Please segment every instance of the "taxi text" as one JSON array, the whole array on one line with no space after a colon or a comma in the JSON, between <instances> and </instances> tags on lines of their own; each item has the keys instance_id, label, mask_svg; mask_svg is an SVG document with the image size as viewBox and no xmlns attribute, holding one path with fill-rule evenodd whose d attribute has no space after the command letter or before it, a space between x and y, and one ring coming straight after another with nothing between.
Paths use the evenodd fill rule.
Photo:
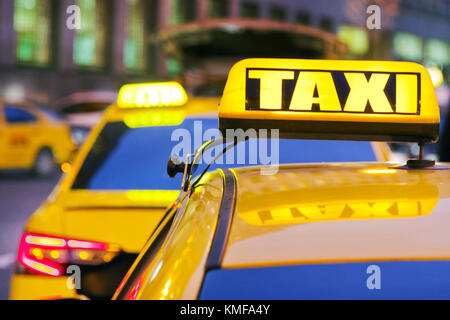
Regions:
<instances>
[{"instance_id":1,"label":"taxi text","mask_svg":"<svg viewBox=\"0 0 450 320\"><path fill-rule=\"evenodd\" d=\"M269 110L327 112L363 113L376 114L420 114L419 102L420 84L420 75L416 73L361 72L349 71L327 71L264 69L248 68L246 79L246 110Z\"/></svg>"}]
</instances>

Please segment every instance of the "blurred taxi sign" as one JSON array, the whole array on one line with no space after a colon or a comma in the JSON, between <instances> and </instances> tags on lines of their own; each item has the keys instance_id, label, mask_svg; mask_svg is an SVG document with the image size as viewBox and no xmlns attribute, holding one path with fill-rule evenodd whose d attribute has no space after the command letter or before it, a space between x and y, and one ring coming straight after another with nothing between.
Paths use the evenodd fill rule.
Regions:
<instances>
[{"instance_id":1,"label":"blurred taxi sign","mask_svg":"<svg viewBox=\"0 0 450 320\"><path fill-rule=\"evenodd\" d=\"M219 109L219 127L224 132L227 128L256 129L279 129L281 138L335 139L354 140L436 142L439 130L439 109L430 76L426 69L419 64L407 62L373 61L302 60L292 59L246 59L235 64L230 72Z\"/></svg>"},{"instance_id":2,"label":"blurred taxi sign","mask_svg":"<svg viewBox=\"0 0 450 320\"><path fill-rule=\"evenodd\" d=\"M184 105L187 101L187 95L183 87L178 82L161 82L157 83L131 84L125 85L119 90L118 103L119 108L140 108L163 107L176 107Z\"/></svg>"}]
</instances>

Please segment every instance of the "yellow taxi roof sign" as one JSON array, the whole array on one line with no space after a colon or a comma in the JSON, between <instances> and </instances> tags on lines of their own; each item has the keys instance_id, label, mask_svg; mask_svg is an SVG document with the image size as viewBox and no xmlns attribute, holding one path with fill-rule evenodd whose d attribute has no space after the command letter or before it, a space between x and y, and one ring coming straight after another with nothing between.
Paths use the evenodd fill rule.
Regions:
<instances>
[{"instance_id":1,"label":"yellow taxi roof sign","mask_svg":"<svg viewBox=\"0 0 450 320\"><path fill-rule=\"evenodd\" d=\"M187 101L187 95L183 87L178 82L159 82L155 83L129 84L122 86L119 92L118 99L118 108L141 108L164 107L178 107L184 105Z\"/></svg>"},{"instance_id":2,"label":"yellow taxi roof sign","mask_svg":"<svg viewBox=\"0 0 450 320\"><path fill-rule=\"evenodd\" d=\"M419 64L408 62L280 59L246 59L235 64L230 71L219 108L219 127L223 132L227 129L262 129L279 129L280 138L334 139L353 140L434 142L438 141L439 125L439 109L430 76L426 69Z\"/></svg>"}]
</instances>

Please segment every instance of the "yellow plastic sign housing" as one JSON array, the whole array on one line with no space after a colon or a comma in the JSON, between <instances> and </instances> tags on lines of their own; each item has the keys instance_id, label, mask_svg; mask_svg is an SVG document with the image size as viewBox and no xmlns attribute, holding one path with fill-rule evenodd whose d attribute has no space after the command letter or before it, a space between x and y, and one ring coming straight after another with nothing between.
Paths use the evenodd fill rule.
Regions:
<instances>
[{"instance_id":1,"label":"yellow plastic sign housing","mask_svg":"<svg viewBox=\"0 0 450 320\"><path fill-rule=\"evenodd\" d=\"M130 128L134 128L154 126L174 126L179 125L185 120L186 113L178 108L173 109L156 109L142 111L128 112L123 115L123 122Z\"/></svg>"},{"instance_id":2,"label":"yellow plastic sign housing","mask_svg":"<svg viewBox=\"0 0 450 320\"><path fill-rule=\"evenodd\" d=\"M227 129L279 129L280 138L292 138L344 140L434 142L438 141L439 125L439 109L433 86L429 74L425 68L418 64L409 62L278 59L246 59L235 64L230 71L219 108L219 127L224 134Z\"/></svg>"},{"instance_id":3,"label":"yellow plastic sign housing","mask_svg":"<svg viewBox=\"0 0 450 320\"><path fill-rule=\"evenodd\" d=\"M122 87L119 92L118 103L119 108L141 108L164 107L176 107L184 105L187 101L187 95L183 87L178 82L161 82L157 83L129 84Z\"/></svg>"}]
</instances>

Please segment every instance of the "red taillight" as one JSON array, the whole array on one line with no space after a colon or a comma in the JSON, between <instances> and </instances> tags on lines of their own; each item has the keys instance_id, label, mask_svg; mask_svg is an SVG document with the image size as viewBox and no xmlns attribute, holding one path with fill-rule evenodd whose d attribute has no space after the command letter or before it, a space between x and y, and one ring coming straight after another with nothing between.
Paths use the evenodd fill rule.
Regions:
<instances>
[{"instance_id":1,"label":"red taillight","mask_svg":"<svg viewBox=\"0 0 450 320\"><path fill-rule=\"evenodd\" d=\"M132 287L128 293L127 294L124 300L136 300L137 296L140 291L141 283L142 279L139 279Z\"/></svg>"},{"instance_id":2,"label":"red taillight","mask_svg":"<svg viewBox=\"0 0 450 320\"><path fill-rule=\"evenodd\" d=\"M70 239L29 233L22 235L18 252L18 261L28 270L41 274L57 277L63 274L66 266L70 264L87 265L96 265L109 262L121 251L118 246L100 242Z\"/></svg>"}]
</instances>

